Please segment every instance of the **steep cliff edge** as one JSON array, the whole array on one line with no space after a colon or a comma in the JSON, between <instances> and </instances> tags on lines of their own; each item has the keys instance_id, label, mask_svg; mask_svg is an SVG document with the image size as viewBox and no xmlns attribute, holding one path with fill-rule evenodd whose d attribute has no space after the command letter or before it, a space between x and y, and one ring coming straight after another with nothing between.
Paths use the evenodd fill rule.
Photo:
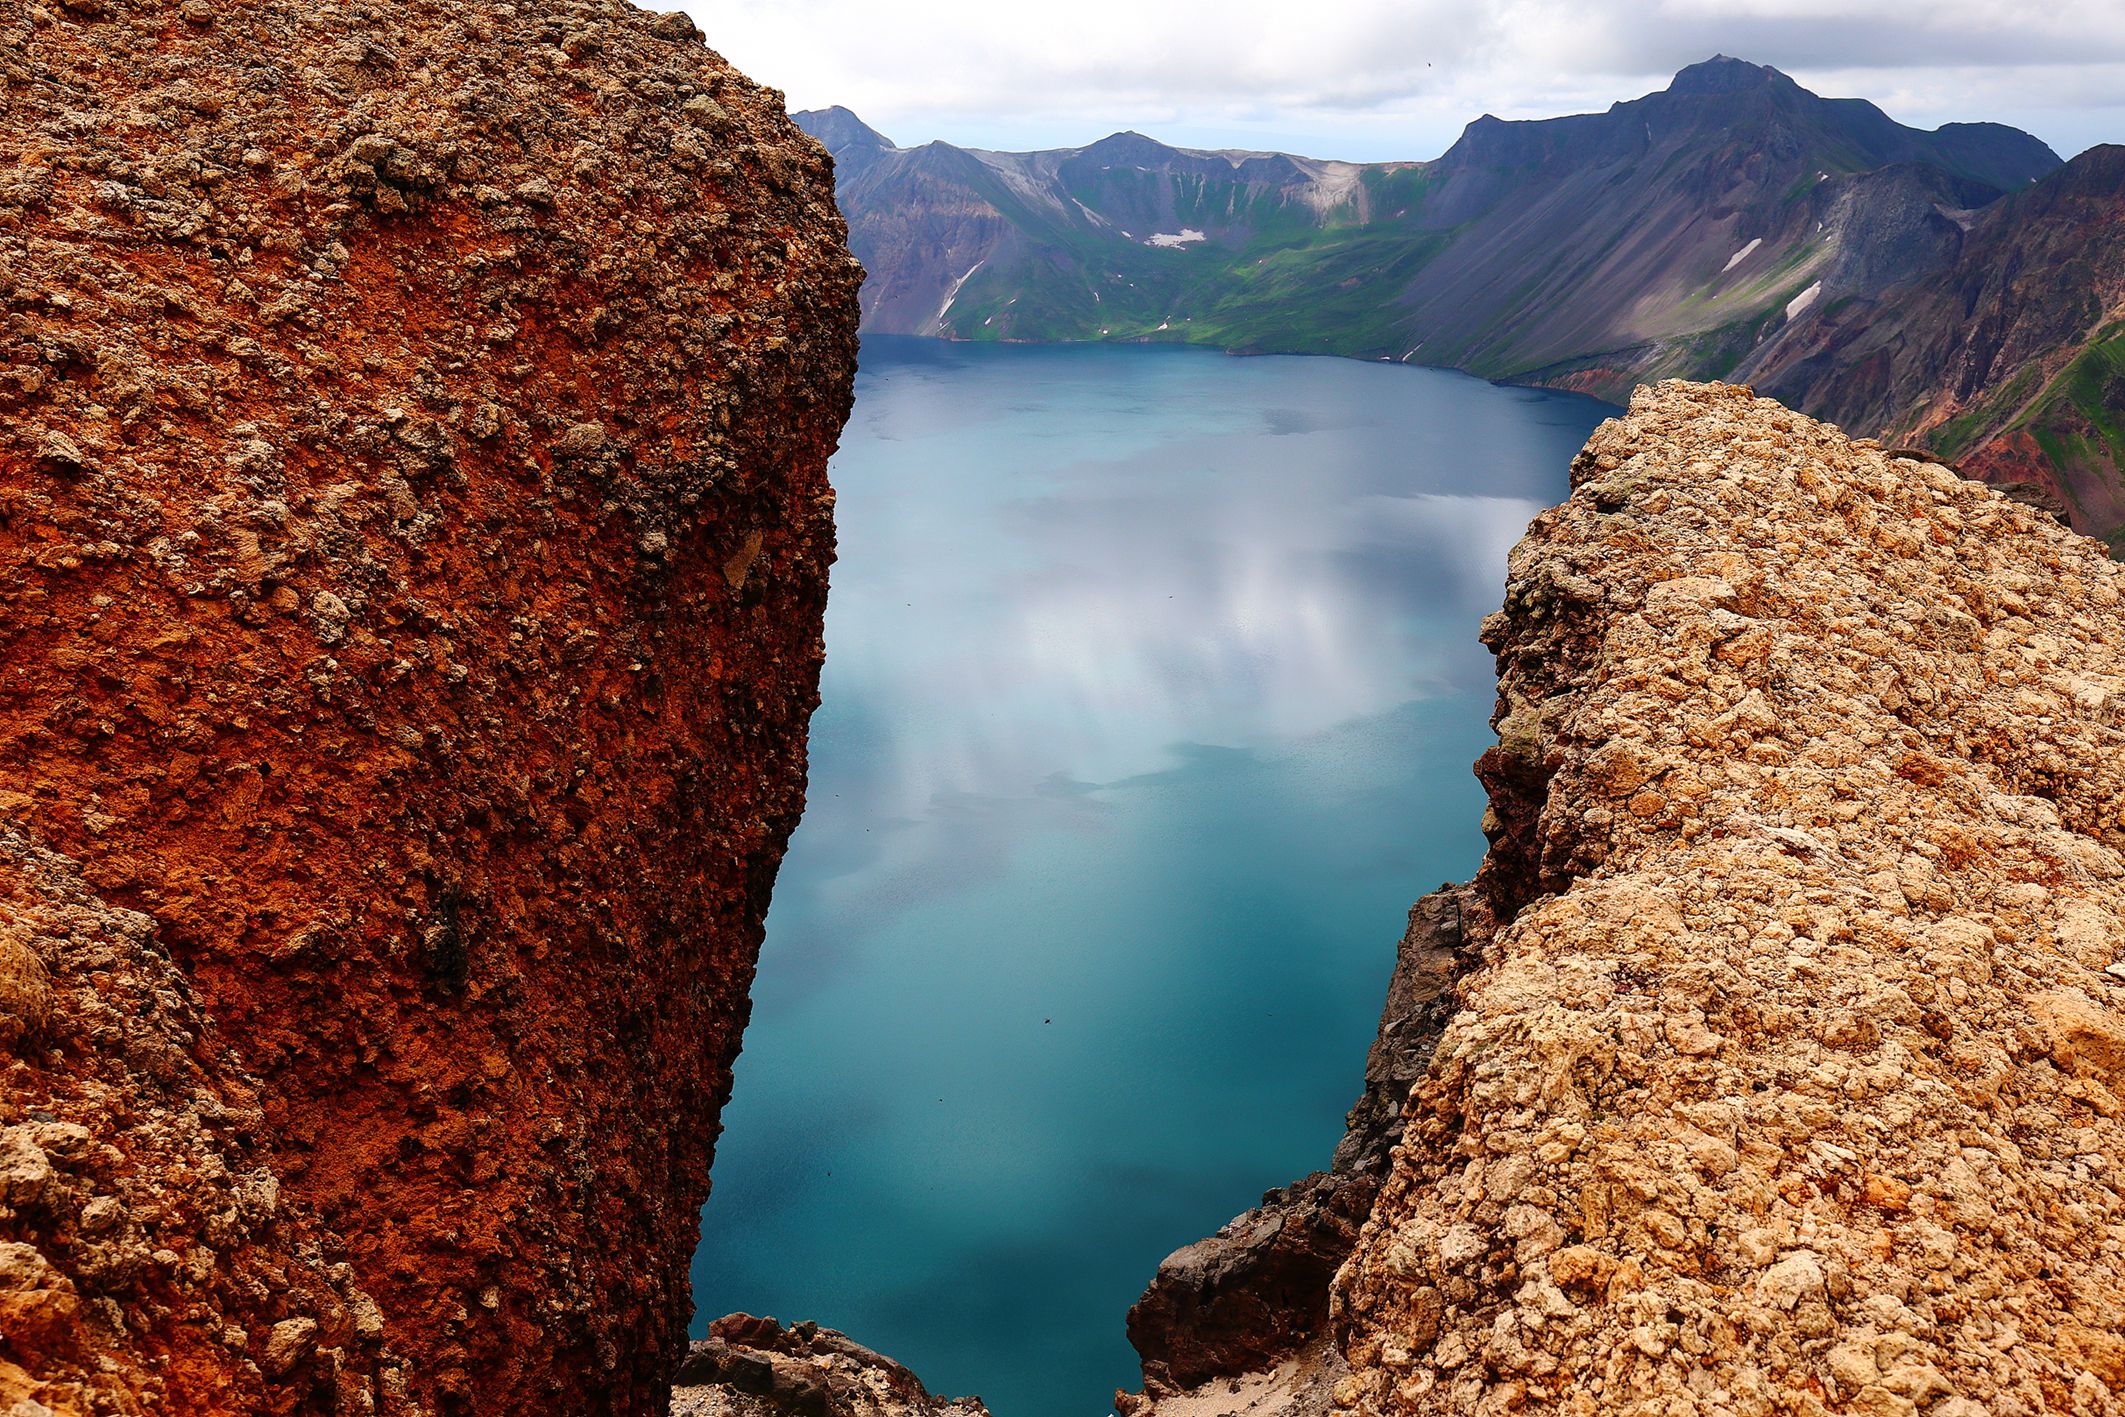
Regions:
<instances>
[{"instance_id":1,"label":"steep cliff edge","mask_svg":"<svg viewBox=\"0 0 2125 1417\"><path fill-rule=\"evenodd\" d=\"M73 1413L645 1412L659 1407L685 1345L687 1266L771 881L799 809L833 525L824 467L850 403L857 288L824 154L685 22L602 0L200 3L70 0L0 20L0 816L0 1407Z\"/></svg>"},{"instance_id":2,"label":"steep cliff edge","mask_svg":"<svg viewBox=\"0 0 2125 1417\"><path fill-rule=\"evenodd\" d=\"M1172 1403L1174 1412L2001 1413L2125 1411L2125 1196L2125 718L2125 572L2094 542L1939 465L1897 458L1732 386L1667 384L1641 391L1576 460L1572 499L1541 517L1512 557L1504 610L1485 626L1500 663L1499 746L1483 759L1492 849L1473 887L1491 922L1467 933L1473 953L1366 1225L1327 1298L1338 1377L1302 1400L1263 1404L1261 1376L1219 1379Z\"/></svg>"}]
</instances>

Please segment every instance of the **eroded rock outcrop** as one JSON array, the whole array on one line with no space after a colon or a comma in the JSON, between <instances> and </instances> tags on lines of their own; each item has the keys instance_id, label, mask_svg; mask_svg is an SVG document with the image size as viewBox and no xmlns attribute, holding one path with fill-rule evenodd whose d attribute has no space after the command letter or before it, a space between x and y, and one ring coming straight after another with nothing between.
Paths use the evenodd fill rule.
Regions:
<instances>
[{"instance_id":1,"label":"eroded rock outcrop","mask_svg":"<svg viewBox=\"0 0 2125 1417\"><path fill-rule=\"evenodd\" d=\"M799 807L832 532L825 464L849 405L856 289L824 154L685 22L602 0L200 3L73 0L0 16L0 1079L0 1406L19 1413L640 1412L660 1407L685 1345L688 1264L770 884Z\"/></svg>"},{"instance_id":2,"label":"eroded rock outcrop","mask_svg":"<svg viewBox=\"0 0 2125 1417\"><path fill-rule=\"evenodd\" d=\"M1405 1120L1405 1135L1354 1253L1333 1284L1331 1328L1347 1369L1325 1406L1350 1413L2119 1413L2125 1404L2125 774L2125 574L2097 543L1938 464L1894 457L1732 386L1665 384L1641 392L1580 454L1571 501L1541 517L1513 556L1504 610L1485 626L1500 663L1499 743L1479 769L1492 793L1491 852L1475 886L1493 916Z\"/></svg>"},{"instance_id":3,"label":"eroded rock outcrop","mask_svg":"<svg viewBox=\"0 0 2125 1417\"><path fill-rule=\"evenodd\" d=\"M1337 1294L1356 1410L1445 1412L1526 1403L1566 1411L2115 1412L2125 1385L2125 1212L2115 1168L2125 1157L2125 758L2125 576L2097 544L1936 464L1895 458L1733 387L1661 385L1589 440L1569 503L1543 516L1512 559L1505 608L1485 629L1501 660L1500 746L1484 763L1500 828L1479 883L1503 920L1412 1103L1405 1146Z\"/></svg>"},{"instance_id":4,"label":"eroded rock outcrop","mask_svg":"<svg viewBox=\"0 0 2125 1417\"><path fill-rule=\"evenodd\" d=\"M980 1399L935 1397L906 1367L857 1343L839 1332L806 1322L785 1329L776 1320L739 1313L715 1320L706 1339L695 1342L681 1365L673 1394L672 1417L989 1417Z\"/></svg>"}]
</instances>

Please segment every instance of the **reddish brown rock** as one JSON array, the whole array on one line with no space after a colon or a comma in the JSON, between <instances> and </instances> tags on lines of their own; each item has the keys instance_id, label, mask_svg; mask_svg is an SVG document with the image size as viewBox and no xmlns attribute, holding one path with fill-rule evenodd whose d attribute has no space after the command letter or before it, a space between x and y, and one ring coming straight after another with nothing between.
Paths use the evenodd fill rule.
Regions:
<instances>
[{"instance_id":1,"label":"reddish brown rock","mask_svg":"<svg viewBox=\"0 0 2125 1417\"><path fill-rule=\"evenodd\" d=\"M22 1398L65 1412L650 1412L684 1349L688 1263L770 883L799 809L832 529L825 467L851 396L855 283L824 155L684 22L601 0L69 4L0 19L0 815L0 1405Z\"/></svg>"}]
</instances>

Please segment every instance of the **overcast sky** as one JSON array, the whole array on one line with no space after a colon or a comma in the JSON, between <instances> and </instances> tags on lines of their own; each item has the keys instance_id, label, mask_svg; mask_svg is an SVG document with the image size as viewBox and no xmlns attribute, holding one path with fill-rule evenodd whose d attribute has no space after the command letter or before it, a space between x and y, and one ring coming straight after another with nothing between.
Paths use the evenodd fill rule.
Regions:
<instances>
[{"instance_id":1,"label":"overcast sky","mask_svg":"<svg viewBox=\"0 0 2125 1417\"><path fill-rule=\"evenodd\" d=\"M1775 65L1823 95L1870 98L1906 124L1992 119L2029 129L2068 157L2097 142L2125 142L2125 0L1381 0L1076 0L1057 6L982 0L687 0L711 45L758 80L786 90L792 109L843 104L903 146L940 138L963 145L1008 148L1075 146L1127 127L1179 145L1260 147L1357 160L1437 157L1469 120L1487 111L1509 119L1589 111L1663 86L1674 69L1719 52Z\"/></svg>"}]
</instances>

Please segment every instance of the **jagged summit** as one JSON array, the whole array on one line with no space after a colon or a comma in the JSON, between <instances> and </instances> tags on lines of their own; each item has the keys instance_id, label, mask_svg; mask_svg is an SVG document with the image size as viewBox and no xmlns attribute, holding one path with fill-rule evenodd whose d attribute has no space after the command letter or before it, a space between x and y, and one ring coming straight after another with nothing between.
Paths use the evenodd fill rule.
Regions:
<instances>
[{"instance_id":1,"label":"jagged summit","mask_svg":"<svg viewBox=\"0 0 2125 1417\"><path fill-rule=\"evenodd\" d=\"M1865 100L1820 97L1771 66L1721 54L1680 69L1668 86L1597 112L1531 120L1479 117L1435 160L1353 165L1287 155L1180 149L1128 130L1080 147L1028 153L882 147L852 114L799 115L836 154L837 194L865 269L864 328L874 332L1022 341L1177 340L1248 352L1329 353L1434 364L1618 398L1639 381L1674 374L1750 374L1786 334L1955 263L1971 214L2056 172L2060 158L2034 136L1995 124L1907 127Z\"/></svg>"},{"instance_id":2,"label":"jagged summit","mask_svg":"<svg viewBox=\"0 0 2125 1417\"><path fill-rule=\"evenodd\" d=\"M2125 528L2125 493L2115 489L2125 438L2102 404L2125 358L2125 337L2096 318L2116 306L2125 157L2101 149L2068 169L2036 136L1996 123L1909 127L1866 99L1821 97L1773 66L1721 54L1680 69L1666 87L1596 112L1525 121L1482 115L1436 160L1359 165L1283 155L1175 149L1135 131L1048 153L973 152L941 143L912 153L879 146L852 114L801 115L837 154L837 193L870 279L863 291L866 330L972 339L1185 341L1239 351L1325 353L1426 363L1618 399L1647 379L1715 374L1756 383L1851 428L1937 442L1952 457L1994 442L1985 472L2046 482L2074 505L2078 525L2109 533ZM2038 426L2024 415L2032 380L2058 382L2073 411ZM2007 254L2026 239L2050 253L2040 268ZM2022 270L2047 271L2035 301Z\"/></svg>"},{"instance_id":3,"label":"jagged summit","mask_svg":"<svg viewBox=\"0 0 2125 1417\"><path fill-rule=\"evenodd\" d=\"M843 106L835 105L822 110L810 110L793 113L792 120L803 130L836 154L851 148L889 150L897 147L891 140L862 121L854 112Z\"/></svg>"},{"instance_id":4,"label":"jagged summit","mask_svg":"<svg viewBox=\"0 0 2125 1417\"><path fill-rule=\"evenodd\" d=\"M1122 130L1086 146L1077 153L1078 158L1107 163L1146 163L1167 161L1182 151L1135 130Z\"/></svg>"}]
</instances>

